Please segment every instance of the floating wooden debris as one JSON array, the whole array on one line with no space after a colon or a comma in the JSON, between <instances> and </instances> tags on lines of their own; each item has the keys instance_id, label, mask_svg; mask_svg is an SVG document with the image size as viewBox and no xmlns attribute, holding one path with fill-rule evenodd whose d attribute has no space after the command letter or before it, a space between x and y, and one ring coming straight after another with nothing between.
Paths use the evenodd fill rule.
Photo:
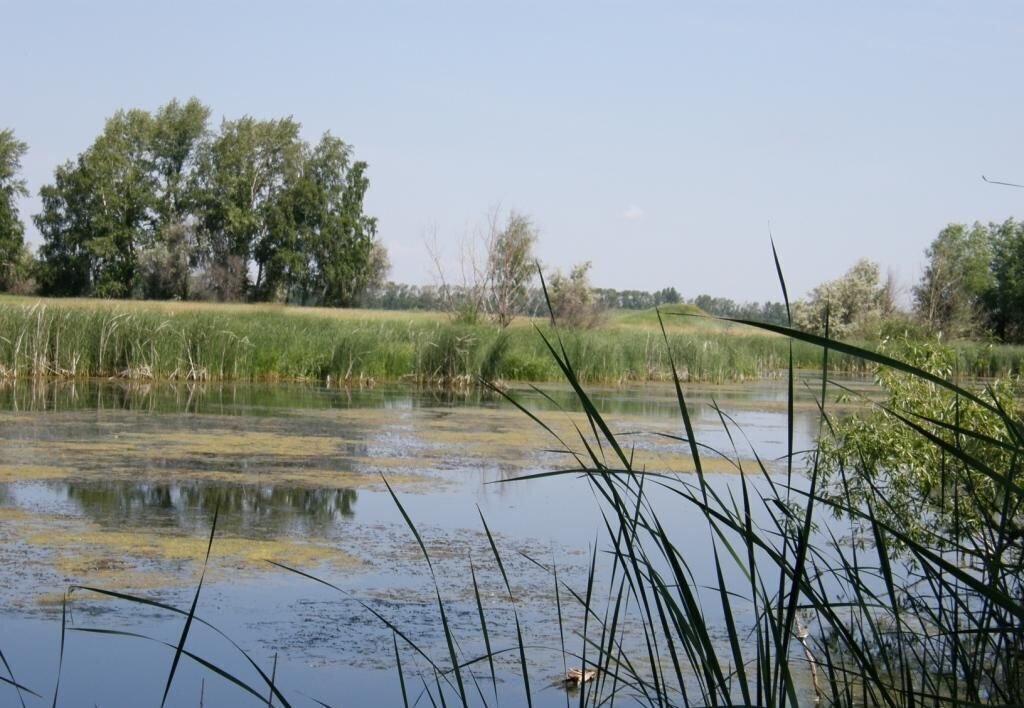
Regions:
<instances>
[{"instance_id":1,"label":"floating wooden debris","mask_svg":"<svg viewBox=\"0 0 1024 708\"><path fill-rule=\"evenodd\" d=\"M564 682L567 688L579 688L582 684L593 680L596 676L596 670L583 670L573 667L567 671Z\"/></svg>"}]
</instances>

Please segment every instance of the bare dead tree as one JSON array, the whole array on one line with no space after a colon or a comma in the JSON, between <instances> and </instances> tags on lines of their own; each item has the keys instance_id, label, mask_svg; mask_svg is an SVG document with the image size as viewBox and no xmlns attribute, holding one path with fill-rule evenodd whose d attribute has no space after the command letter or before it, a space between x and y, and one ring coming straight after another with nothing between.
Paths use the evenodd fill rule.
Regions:
<instances>
[{"instance_id":1,"label":"bare dead tree","mask_svg":"<svg viewBox=\"0 0 1024 708\"><path fill-rule=\"evenodd\" d=\"M506 327L525 306L530 282L534 276L535 261L533 247L537 240L536 231L527 217L512 210L504 219L501 210L496 207L488 212L485 228L462 239L459 245L460 254L457 266L459 282L453 283L444 262L435 227L424 240L445 309L455 320L474 322L488 316L501 327Z\"/></svg>"},{"instance_id":2,"label":"bare dead tree","mask_svg":"<svg viewBox=\"0 0 1024 708\"><path fill-rule=\"evenodd\" d=\"M449 274L451 269L445 265L442 248L439 243L436 226L432 228L424 240L431 263L433 276L437 282L441 303L446 313L454 320L466 322L477 322L485 313L486 306L484 270L479 264L474 241L469 238L462 239L459 245L460 254L457 267L458 276L454 283Z\"/></svg>"}]
</instances>

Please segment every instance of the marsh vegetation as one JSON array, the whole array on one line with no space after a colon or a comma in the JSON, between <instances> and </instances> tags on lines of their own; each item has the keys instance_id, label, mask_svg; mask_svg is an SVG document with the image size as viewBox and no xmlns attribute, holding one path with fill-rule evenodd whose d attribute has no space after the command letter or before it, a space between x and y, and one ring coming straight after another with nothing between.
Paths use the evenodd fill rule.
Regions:
<instances>
[{"instance_id":1,"label":"marsh vegetation","mask_svg":"<svg viewBox=\"0 0 1024 708\"><path fill-rule=\"evenodd\" d=\"M185 420L181 446L162 420L147 435L128 426L92 448L71 431L83 422L74 415L45 419L45 446L24 435L25 459L37 460L44 448L85 478L68 483L55 460L5 485L7 514L35 515L68 504L117 526L137 523L126 509L171 509L169 534L189 536L188 552L169 542L126 548L130 533L94 525L54 535L56 558L84 558L83 565L53 565L59 574L78 573L73 594L43 597L44 607L62 606L68 665L86 641L143 644L164 641L163 653L144 657L161 667L177 654L166 682L121 685L133 695L168 693L184 706L206 689L258 704L299 705L310 687L339 702L324 682L364 671L354 702L563 705L560 677L576 666L595 674L568 700L588 706L614 702L647 705L1013 705L1021 701L1022 578L1019 397L1014 387L983 390L948 380L951 359L898 358L790 330L786 336L819 348L820 375L801 378L795 369L753 398L727 398L728 389L684 387L678 377L615 405L619 393L585 389L562 334L543 341L570 388L494 392L494 397L448 390L365 413L351 407L352 396L381 400L378 391L320 393L301 427L314 425L315 434L284 430L299 423L230 417L263 397L206 397ZM125 557L144 569L199 561L188 576L203 572L207 589L169 583L109 588ZM837 351L894 374L881 392L831 378L831 361ZM894 487L903 450L932 453L925 482L912 470L898 484L931 485L908 516ZM271 583L293 603L279 623L249 625L238 619L261 602L251 589ZM128 423L163 390L190 383L126 389L120 415L99 424ZM235 429L231 468L209 463L202 440L223 440L210 426ZM301 530L304 541L278 539L257 552L272 564L256 563L242 551L255 528L273 536ZM293 663L299 646L322 648L331 669L310 673ZM892 456L866 472L870 445L889 435L905 442L878 448ZM425 479L406 478L385 460L397 442L396 455ZM341 467L347 493L316 494ZM316 528L331 530L321 551L306 549ZM349 447L360 426L377 437L371 445ZM473 456L467 468L450 469L454 449ZM467 475L477 483L479 512L465 494ZM367 514L378 521L360 532L351 520ZM463 413L453 404L461 394L477 404ZM208 621L242 642L226 645ZM162 462L133 473L157 449ZM454 491L438 506L435 484ZM27 637L41 628L16 618ZM344 550L357 564L323 555ZM67 668L72 686L88 681ZM4 545L41 543L39 535ZM16 670L23 659L4 647ZM256 566L255 586L241 581Z\"/></svg>"},{"instance_id":2,"label":"marsh vegetation","mask_svg":"<svg viewBox=\"0 0 1024 708\"><path fill-rule=\"evenodd\" d=\"M431 384L474 385L481 378L497 381L560 381L564 373L550 356L536 330L551 333L546 321L517 320L510 328L454 322L440 314L177 303L145 303L7 298L0 301L0 379L20 379L112 377L138 381L304 381L355 386L378 382L406 381ZM653 310L613 314L600 328L563 331L562 340L584 383L615 383L671 380L670 351L682 381L721 382L781 376L789 361L790 344L785 338L705 318L691 306L677 306L669 320L667 345L662 341ZM1002 376L1019 372L1024 362L1024 347L962 341L954 346L956 372L968 376ZM810 343L798 342L792 347L795 368L813 368L820 355ZM870 369L862 360L839 353L831 361L834 372L865 374Z\"/></svg>"}]
</instances>

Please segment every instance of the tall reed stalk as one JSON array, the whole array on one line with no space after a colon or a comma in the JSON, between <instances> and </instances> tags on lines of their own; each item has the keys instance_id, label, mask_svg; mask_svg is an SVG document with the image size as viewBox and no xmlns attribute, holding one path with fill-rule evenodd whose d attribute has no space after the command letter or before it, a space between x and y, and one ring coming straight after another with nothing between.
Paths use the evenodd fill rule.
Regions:
<instances>
[{"instance_id":1,"label":"tall reed stalk","mask_svg":"<svg viewBox=\"0 0 1024 708\"><path fill-rule=\"evenodd\" d=\"M811 454L804 470L793 446L792 385L790 389L788 474L772 475L760 459L727 494L712 485L701 464L709 449L697 440L675 364L673 376L682 430L676 441L690 450L696 472L693 480L643 468L587 395L562 337L541 335L587 415L574 444L558 440L575 462L573 468L531 475L518 481L568 474L581 476L602 502L610 564L599 564L595 553L585 587L562 586L560 595L581 608L584 621L561 644L584 673L594 671L595 680L582 682L573 703L595 706L626 702L643 705L784 706L817 703L839 706L926 706L1024 705L1024 491L1020 479L1024 430L1019 412L901 360L787 328L749 323L821 349L821 437L829 435L829 360L837 353L903 372L989 411L1002 422L997 436L958 423L943 423L952 439L929 432L924 422L890 410L947 456L941 471L961 510L984 522L970 534L914 533L877 512L890 502L882 492L864 499L824 493L817 454ZM423 687L431 703L477 704L461 690L482 658L454 652L435 669L448 680ZM703 518L714 562L710 574L688 564L690 538L674 537L666 514L693 514ZM998 469L971 455L960 441L982 436L1010 462ZM479 606L480 626L489 647L499 644L486 628L484 607ZM979 475L996 489L992 495L973 494ZM731 439L742 435L723 410L720 418ZM509 648L528 654L518 625ZM608 593L603 608L595 591L597 572ZM841 534L846 524L869 532L867 538ZM521 678L528 696L530 688L524 657ZM426 650L407 640L409 648L425 655ZM558 601L559 627L566 608ZM494 561L501 567L501 555L493 548ZM420 536L403 510L412 533Z\"/></svg>"}]
</instances>

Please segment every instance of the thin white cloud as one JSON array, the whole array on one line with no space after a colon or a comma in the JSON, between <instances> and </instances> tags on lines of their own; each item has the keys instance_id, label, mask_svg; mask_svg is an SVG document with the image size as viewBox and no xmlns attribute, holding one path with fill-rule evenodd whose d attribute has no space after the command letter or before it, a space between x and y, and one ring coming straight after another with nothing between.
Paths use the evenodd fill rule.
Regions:
<instances>
[{"instance_id":1,"label":"thin white cloud","mask_svg":"<svg viewBox=\"0 0 1024 708\"><path fill-rule=\"evenodd\" d=\"M626 210L622 212L621 217L628 221L637 221L642 219L645 214L644 210L632 203Z\"/></svg>"}]
</instances>

